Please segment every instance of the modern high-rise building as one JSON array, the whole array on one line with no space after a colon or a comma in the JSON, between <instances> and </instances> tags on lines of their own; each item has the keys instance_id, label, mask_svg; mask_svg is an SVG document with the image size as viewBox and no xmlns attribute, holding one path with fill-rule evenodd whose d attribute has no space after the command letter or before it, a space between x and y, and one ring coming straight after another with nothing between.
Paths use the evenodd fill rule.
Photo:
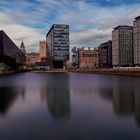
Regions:
<instances>
[{"instance_id":1,"label":"modern high-rise building","mask_svg":"<svg viewBox=\"0 0 140 140\"><path fill-rule=\"evenodd\" d=\"M46 36L46 41L48 46L50 58L51 58L53 65L54 68L62 68L64 67L67 60L69 60L69 25L58 24L54 24L49 31Z\"/></svg>"},{"instance_id":2,"label":"modern high-rise building","mask_svg":"<svg viewBox=\"0 0 140 140\"><path fill-rule=\"evenodd\" d=\"M133 32L134 46L133 45L134 49L134 64L140 66L140 16L139 16L137 17L136 17L133 23L134 25Z\"/></svg>"},{"instance_id":3,"label":"modern high-rise building","mask_svg":"<svg viewBox=\"0 0 140 140\"><path fill-rule=\"evenodd\" d=\"M133 64L133 28L132 26L123 25L115 27L113 31L112 32L112 62L113 66L132 66Z\"/></svg>"},{"instance_id":4,"label":"modern high-rise building","mask_svg":"<svg viewBox=\"0 0 140 140\"><path fill-rule=\"evenodd\" d=\"M99 62L99 67L102 68L108 68L112 67L112 40L111 42L110 40L106 42L101 44L98 48L98 57L99 61L98 64Z\"/></svg>"},{"instance_id":5,"label":"modern high-rise building","mask_svg":"<svg viewBox=\"0 0 140 140\"><path fill-rule=\"evenodd\" d=\"M40 56L40 60L42 58L46 58L47 56L47 50L46 41L40 41L39 44L39 48Z\"/></svg>"}]
</instances>

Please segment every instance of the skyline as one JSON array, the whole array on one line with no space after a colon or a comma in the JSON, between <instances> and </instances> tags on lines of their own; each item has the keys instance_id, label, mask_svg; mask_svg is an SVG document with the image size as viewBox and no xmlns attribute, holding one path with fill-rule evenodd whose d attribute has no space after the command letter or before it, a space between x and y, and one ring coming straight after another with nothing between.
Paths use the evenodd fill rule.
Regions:
<instances>
[{"instance_id":1,"label":"skyline","mask_svg":"<svg viewBox=\"0 0 140 140\"><path fill-rule=\"evenodd\" d=\"M46 40L46 35L53 23L54 24L70 24L70 46L71 48L75 46L80 47L84 46L87 47L97 47L103 42L111 39L111 33L114 27L120 25L132 25L135 17L139 16L140 10L139 8L140 4L140 0L133 0L135 1L127 0L122 1L120 0L116 1L108 0L77 0L76 2L73 0L59 0L61 1L53 0L38 0L34 0L30 1L26 0L23 1L15 0L11 3L11 1L9 0L6 1L2 0L0 2L0 30L4 30L16 44L18 47L23 39L26 47L26 50L30 52L35 51L35 52L39 50L39 40Z\"/></svg>"}]
</instances>

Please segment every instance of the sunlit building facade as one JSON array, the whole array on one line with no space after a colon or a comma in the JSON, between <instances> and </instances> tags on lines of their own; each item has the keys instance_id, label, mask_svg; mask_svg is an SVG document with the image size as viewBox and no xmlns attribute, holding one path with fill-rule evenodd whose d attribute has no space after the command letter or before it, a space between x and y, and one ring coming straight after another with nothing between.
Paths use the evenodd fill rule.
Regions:
<instances>
[{"instance_id":1,"label":"sunlit building facade","mask_svg":"<svg viewBox=\"0 0 140 140\"><path fill-rule=\"evenodd\" d=\"M39 48L40 56L40 60L42 58L46 58L47 56L47 50L46 41L40 41L39 44Z\"/></svg>"},{"instance_id":2,"label":"sunlit building facade","mask_svg":"<svg viewBox=\"0 0 140 140\"><path fill-rule=\"evenodd\" d=\"M133 32L134 46L134 63L136 66L140 66L140 16L136 17L133 23L134 25Z\"/></svg>"},{"instance_id":3,"label":"sunlit building facade","mask_svg":"<svg viewBox=\"0 0 140 140\"><path fill-rule=\"evenodd\" d=\"M113 66L132 66L133 64L133 28L132 26L122 25L123 26L119 26L115 27L113 31L112 32L112 60Z\"/></svg>"},{"instance_id":4,"label":"sunlit building facade","mask_svg":"<svg viewBox=\"0 0 140 140\"><path fill-rule=\"evenodd\" d=\"M90 69L94 68L97 68L98 66L98 49L97 48L93 48L87 47L89 48L84 47L79 49L78 48L79 54L79 59L78 57L79 61L79 67L82 68L92 68Z\"/></svg>"}]
</instances>

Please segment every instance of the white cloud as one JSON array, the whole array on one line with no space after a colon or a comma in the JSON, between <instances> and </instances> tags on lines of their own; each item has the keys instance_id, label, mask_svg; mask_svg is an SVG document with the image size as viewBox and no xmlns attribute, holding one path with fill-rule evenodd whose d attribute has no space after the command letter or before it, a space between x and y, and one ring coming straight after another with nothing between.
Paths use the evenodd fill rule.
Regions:
<instances>
[{"instance_id":1,"label":"white cloud","mask_svg":"<svg viewBox=\"0 0 140 140\"><path fill-rule=\"evenodd\" d=\"M24 39L25 44L30 51L33 50L38 51L38 43L40 39L45 39L45 35L51 25L49 24L58 23L64 23L70 25L70 41L71 47L76 46L90 46L97 47L99 44L111 39L111 34L112 28L116 26L125 24L132 25L134 18L140 14L140 4L123 5L119 5L110 7L97 5L95 4L97 0L92 3L87 3L82 0L75 1L73 4L71 1L65 0L57 1L59 0L36 0L37 3L35 5L29 1L24 1L21 3L17 3L17 7L10 9L12 8L7 7L5 11L0 12L0 25L1 29L5 30L8 35L14 40L17 45L19 45L21 40ZM33 25L38 25L43 27L35 29ZM24 9L28 9L27 11ZM4 3L8 4L7 2ZM109 1L111 0L106 0Z\"/></svg>"},{"instance_id":2,"label":"white cloud","mask_svg":"<svg viewBox=\"0 0 140 140\"><path fill-rule=\"evenodd\" d=\"M0 30L4 30L7 34L14 42L18 47L23 39L26 46L27 51L37 51L39 48L39 40L45 40L45 36L41 34L38 30L24 26L24 25L17 24L12 18L12 17L8 15L1 12L0 13Z\"/></svg>"}]
</instances>

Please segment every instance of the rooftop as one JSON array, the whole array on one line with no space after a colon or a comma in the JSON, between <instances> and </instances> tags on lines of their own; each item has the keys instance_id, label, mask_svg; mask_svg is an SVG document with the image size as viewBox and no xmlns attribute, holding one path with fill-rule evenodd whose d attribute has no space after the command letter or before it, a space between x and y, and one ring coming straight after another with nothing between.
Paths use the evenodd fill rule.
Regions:
<instances>
[{"instance_id":1,"label":"rooftop","mask_svg":"<svg viewBox=\"0 0 140 140\"><path fill-rule=\"evenodd\" d=\"M137 20L139 20L140 18L140 16L138 16L134 19Z\"/></svg>"},{"instance_id":2,"label":"rooftop","mask_svg":"<svg viewBox=\"0 0 140 140\"><path fill-rule=\"evenodd\" d=\"M131 28L132 30L133 26L125 25L120 25L118 26L112 29L114 29L115 30L121 28L129 28L130 29Z\"/></svg>"}]
</instances>

